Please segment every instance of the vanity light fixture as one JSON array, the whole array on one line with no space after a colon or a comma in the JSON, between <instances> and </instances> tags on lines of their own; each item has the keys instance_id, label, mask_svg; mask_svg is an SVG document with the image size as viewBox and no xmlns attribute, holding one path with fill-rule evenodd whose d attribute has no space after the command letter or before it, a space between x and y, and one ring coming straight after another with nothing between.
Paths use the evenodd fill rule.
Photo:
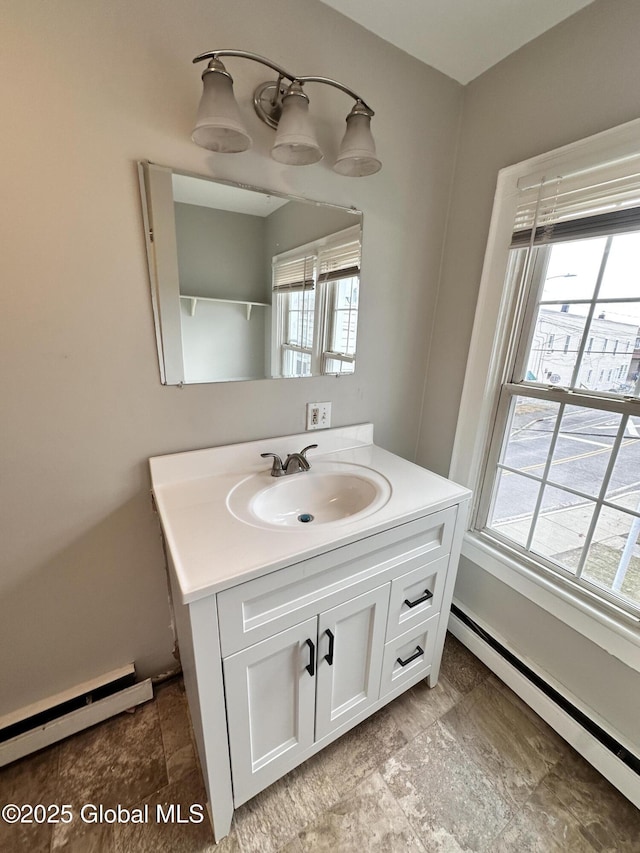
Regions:
<instances>
[{"instance_id":1,"label":"vanity light fixture","mask_svg":"<svg viewBox=\"0 0 640 853\"><path fill-rule=\"evenodd\" d=\"M238 153L251 148L252 140L244 125L233 91L233 80L219 57L225 56L239 57L261 63L278 73L277 79L260 84L254 92L254 108L260 119L278 132L270 155L277 161L289 165L305 165L317 162L324 157L316 139L309 113L309 99L302 87L307 83L323 83L341 90L354 99L355 104L346 119L347 127L333 170L344 176L366 176L378 172L381 167L370 128L370 122L374 112L359 95L343 84L331 78L293 75L267 58L250 52L230 49L207 51L195 57L193 63L210 60L203 74L203 91L192 136L194 142L204 148L220 153Z\"/></svg>"}]
</instances>

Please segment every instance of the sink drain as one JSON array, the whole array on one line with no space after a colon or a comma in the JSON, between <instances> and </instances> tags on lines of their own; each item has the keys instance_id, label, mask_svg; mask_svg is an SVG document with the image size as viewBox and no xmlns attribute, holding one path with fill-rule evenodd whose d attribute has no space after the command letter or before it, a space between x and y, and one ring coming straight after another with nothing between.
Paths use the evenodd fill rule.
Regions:
<instances>
[{"instance_id":1,"label":"sink drain","mask_svg":"<svg viewBox=\"0 0 640 853\"><path fill-rule=\"evenodd\" d=\"M311 514L307 513L303 513L299 515L298 514L297 520L303 523L308 523L313 521L315 517Z\"/></svg>"}]
</instances>

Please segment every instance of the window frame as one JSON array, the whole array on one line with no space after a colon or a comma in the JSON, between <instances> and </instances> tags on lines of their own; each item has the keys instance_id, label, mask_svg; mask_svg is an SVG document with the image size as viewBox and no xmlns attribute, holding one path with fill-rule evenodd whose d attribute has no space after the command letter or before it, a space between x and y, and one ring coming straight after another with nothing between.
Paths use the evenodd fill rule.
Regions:
<instances>
[{"instance_id":1,"label":"window frame","mask_svg":"<svg viewBox=\"0 0 640 853\"><path fill-rule=\"evenodd\" d=\"M569 386L558 386L529 380L529 359L540 307L550 302L542 298L553 242L532 248L528 279L524 284L524 315L515 321L512 332L515 343L512 362L505 367L508 379L501 389L490 445L485 462L484 484L474 522L475 529L518 551L538 565L581 587L640 621L640 605L626 602L611 591L589 582L582 574L602 510L609 509L638 517L638 511L624 510L608 498L605 490L616 463L618 453L623 442L629 417L640 414L640 400L635 396L614 394L610 391L582 390L578 384L584 366L582 360L587 351L598 304L603 300L599 294L600 283L606 274L608 259L615 235L609 234L605 238L597 277L591 299L581 298L571 303L589 305ZM532 517L531 535L539 516L545 486L556 487L582 497L594 505L593 516L586 534L586 543L575 573L537 553L532 553L533 548L514 543L489 524L496 495L496 483L502 470L511 470L524 476L530 476L504 465L501 456L508 431L514 398L525 397L557 403L559 407L544 472L541 478L542 487ZM551 474L551 459L566 407L577 407L592 411L596 409L622 415L616 437L612 445L607 469L603 474L603 485L599 495L589 495L577 489L554 483ZM617 367L601 369L601 376L606 370L608 383L620 373ZM526 259L527 249L517 248L510 251L521 253L521 259ZM616 300L621 303L639 301L634 297ZM567 353L569 336L565 336L563 352ZM594 406L594 397L598 397L601 402ZM615 339L614 350L619 344L619 339ZM540 478L530 475L538 483ZM582 239L594 239L585 235Z\"/></svg>"},{"instance_id":2,"label":"window frame","mask_svg":"<svg viewBox=\"0 0 640 853\"><path fill-rule=\"evenodd\" d=\"M523 293L512 267L516 260L510 249L520 186L549 174L577 174L603 163L640 157L640 119L503 169L499 173L462 395L449 476L473 490L474 496L469 527L463 541L462 555L640 672L640 624L637 618L598 596L547 570L509 545L489 538L478 529L478 515L488 468L486 462L500 402L500 390L508 380L508 371L517 355L518 345L511 331L527 309L527 294ZM593 408L608 407L608 399L593 395ZM547 394L553 399L554 390L547 390Z\"/></svg>"},{"instance_id":3,"label":"window frame","mask_svg":"<svg viewBox=\"0 0 640 853\"><path fill-rule=\"evenodd\" d=\"M274 294L274 302L275 308L273 312L276 332L274 336L274 350L272 363L278 365L278 375L287 378L307 378L317 374L318 367L317 348L316 341L317 333L316 312L318 308L318 291L314 288L315 294L313 312L314 316L312 345L309 347L286 340L291 315L295 312L290 307L292 293L305 293L305 289L301 287ZM289 373L285 371L285 362L288 351L310 356L310 372L306 374ZM304 317L304 310L299 313Z\"/></svg>"},{"instance_id":4,"label":"window frame","mask_svg":"<svg viewBox=\"0 0 640 853\"><path fill-rule=\"evenodd\" d=\"M360 282L359 277L350 273L338 278L333 278L332 280L323 282L323 295L326 301L323 316L325 320L323 332L322 355L322 373L326 375L352 375L355 369L355 364L357 340L357 327L359 315L359 288ZM352 354L331 349L331 343L333 339L338 314L347 310L356 314L356 329ZM342 281L358 278L358 302L355 309L341 309L337 307L338 297L338 286ZM331 371L327 370L327 364L330 359L351 366L350 370Z\"/></svg>"}]
</instances>

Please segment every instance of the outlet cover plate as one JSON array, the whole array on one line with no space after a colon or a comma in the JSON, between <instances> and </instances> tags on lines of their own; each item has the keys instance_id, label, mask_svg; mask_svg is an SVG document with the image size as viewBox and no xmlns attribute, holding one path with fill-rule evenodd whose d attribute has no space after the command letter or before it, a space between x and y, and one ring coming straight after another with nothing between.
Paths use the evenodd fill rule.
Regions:
<instances>
[{"instance_id":1,"label":"outlet cover plate","mask_svg":"<svg viewBox=\"0 0 640 853\"><path fill-rule=\"evenodd\" d=\"M318 402L316 403L307 403L306 430L313 430L329 428L331 425L331 402Z\"/></svg>"}]
</instances>

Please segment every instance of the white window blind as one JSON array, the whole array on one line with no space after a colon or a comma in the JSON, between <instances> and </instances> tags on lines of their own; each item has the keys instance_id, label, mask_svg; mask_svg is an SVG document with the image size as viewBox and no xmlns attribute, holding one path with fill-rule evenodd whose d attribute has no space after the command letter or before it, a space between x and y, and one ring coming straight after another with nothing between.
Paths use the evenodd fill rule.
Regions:
<instances>
[{"instance_id":1,"label":"white window blind","mask_svg":"<svg viewBox=\"0 0 640 853\"><path fill-rule=\"evenodd\" d=\"M518 183L519 195L514 223L512 246L521 246L576 239L587 236L603 235L637 229L640 221L640 157L629 157L564 176L551 174L534 180L522 179Z\"/></svg>"},{"instance_id":2,"label":"white window blind","mask_svg":"<svg viewBox=\"0 0 640 853\"><path fill-rule=\"evenodd\" d=\"M314 272L316 261L316 253L303 255L289 260L274 260L272 284L274 291L313 289L315 284L314 277Z\"/></svg>"},{"instance_id":3,"label":"white window blind","mask_svg":"<svg viewBox=\"0 0 640 853\"><path fill-rule=\"evenodd\" d=\"M330 281L359 275L360 257L361 252L360 239L325 247L320 250L318 258L318 269L319 279L323 281Z\"/></svg>"}]
</instances>

